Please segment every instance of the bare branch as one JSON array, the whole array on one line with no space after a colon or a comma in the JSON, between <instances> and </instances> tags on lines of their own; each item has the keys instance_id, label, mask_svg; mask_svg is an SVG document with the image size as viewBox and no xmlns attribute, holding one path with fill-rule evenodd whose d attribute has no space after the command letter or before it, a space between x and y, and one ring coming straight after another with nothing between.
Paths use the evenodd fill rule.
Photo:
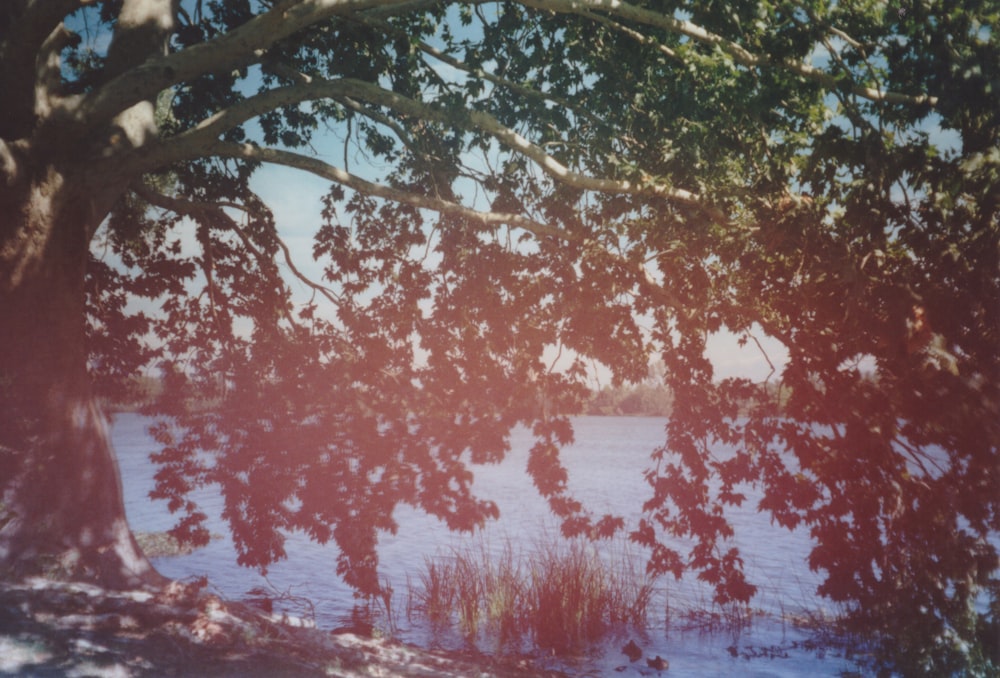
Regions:
<instances>
[{"instance_id":1,"label":"bare branch","mask_svg":"<svg viewBox=\"0 0 1000 678\"><path fill-rule=\"evenodd\" d=\"M766 362L769 368L769 372L764 381L765 383L769 381L772 376L776 373L776 368L763 346L755 334L748 332L746 334L755 344L759 352Z\"/></svg>"},{"instance_id":2,"label":"bare branch","mask_svg":"<svg viewBox=\"0 0 1000 678\"><path fill-rule=\"evenodd\" d=\"M248 211L245 206L232 203L210 203L168 196L154 190L143 182L137 182L130 187L137 195L150 204L180 214L186 214L194 217L205 215L225 225L240 238L241 242L253 255L260 262L266 259L265 255L254 245L235 221L222 209L226 207ZM293 275L311 289L320 294L333 303L338 303L337 294L329 288L317 283L302 273L297 267L285 242L273 231L272 235L282 251L286 265Z\"/></svg>"},{"instance_id":3,"label":"bare branch","mask_svg":"<svg viewBox=\"0 0 1000 678\"><path fill-rule=\"evenodd\" d=\"M364 106L355 100L349 97L345 97L336 99L343 105L359 114L364 116L391 129L400 141L409 149L415 150L413 143L405 129L387 116L380 113L369 107Z\"/></svg>"},{"instance_id":4,"label":"bare branch","mask_svg":"<svg viewBox=\"0 0 1000 678\"><path fill-rule=\"evenodd\" d=\"M320 294L332 303L338 303L339 300L337 295L333 290L314 281L302 273L295 265L289 248L282 238L275 234L275 239L283 254L286 265L295 277L315 292ZM240 231L240 236L246 241L245 237Z\"/></svg>"}]
</instances>

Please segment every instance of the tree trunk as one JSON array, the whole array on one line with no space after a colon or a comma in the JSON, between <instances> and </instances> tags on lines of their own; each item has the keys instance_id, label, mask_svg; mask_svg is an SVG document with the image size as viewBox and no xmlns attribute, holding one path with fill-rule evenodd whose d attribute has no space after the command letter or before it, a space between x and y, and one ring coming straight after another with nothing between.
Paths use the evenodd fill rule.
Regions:
<instances>
[{"instance_id":1,"label":"tree trunk","mask_svg":"<svg viewBox=\"0 0 1000 678\"><path fill-rule=\"evenodd\" d=\"M119 470L110 442L108 425L91 392L84 341L86 319L84 277L95 212L93 198L71 188L73 182L50 166L46 175L0 191L0 211L6 223L0 223L0 578L40 574L95 582L110 588L128 588L164 582L137 545L126 521Z\"/></svg>"}]
</instances>

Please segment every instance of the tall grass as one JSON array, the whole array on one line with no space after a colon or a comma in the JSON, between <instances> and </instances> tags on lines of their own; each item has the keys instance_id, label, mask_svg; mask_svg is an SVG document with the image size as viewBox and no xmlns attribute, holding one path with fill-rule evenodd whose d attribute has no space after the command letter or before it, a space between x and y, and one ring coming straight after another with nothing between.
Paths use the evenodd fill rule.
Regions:
<instances>
[{"instance_id":1,"label":"tall grass","mask_svg":"<svg viewBox=\"0 0 1000 678\"><path fill-rule=\"evenodd\" d=\"M586 540L545 539L526 554L516 550L508 537L498 551L481 541L426 560L416 587L411 586L409 611L428 620L434 630L454 627L471 642L494 642L497 650L522 649L525 643L558 653L574 652L600 640L608 630L625 625L645 627L654 585L624 540L611 544L601 541L602 550Z\"/></svg>"}]
</instances>

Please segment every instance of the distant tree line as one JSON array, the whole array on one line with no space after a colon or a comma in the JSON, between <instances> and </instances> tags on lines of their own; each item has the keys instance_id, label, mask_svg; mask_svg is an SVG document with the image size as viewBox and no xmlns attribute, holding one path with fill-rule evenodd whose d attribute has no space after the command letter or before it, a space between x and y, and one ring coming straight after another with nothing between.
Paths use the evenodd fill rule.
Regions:
<instances>
[{"instance_id":1,"label":"distant tree line","mask_svg":"<svg viewBox=\"0 0 1000 678\"><path fill-rule=\"evenodd\" d=\"M648 380L637 384L626 384L615 386L605 386L593 391L584 408L583 414L601 416L669 416L672 402L670 391L664 386ZM124 388L114 393L105 393L102 398L102 406L106 412L140 412L164 393L164 383L160 377L146 374L133 377ZM195 398L188 405L192 410L204 407L204 399Z\"/></svg>"},{"instance_id":2,"label":"distant tree line","mask_svg":"<svg viewBox=\"0 0 1000 678\"><path fill-rule=\"evenodd\" d=\"M594 392L586 406L585 413L589 415L617 416L670 416L673 400L671 393L665 386L647 383L640 383L633 385L608 386Z\"/></svg>"},{"instance_id":3,"label":"distant tree line","mask_svg":"<svg viewBox=\"0 0 1000 678\"><path fill-rule=\"evenodd\" d=\"M670 416L674 400L672 393L658 378L657 368L652 366L649 378L641 382L604 386L592 391L583 408L583 414L593 416L636 416L665 417ZM129 381L126 387L113 394L109 393L102 398L102 406L106 412L140 412L163 394L165 386L161 378L149 374L136 376ZM782 394L779 384L762 385L763 393L780 404L786 401L790 394L787 389ZM194 410L203 409L214 401L201 397L191 399L187 406ZM745 411L753 402L748 399L743 408Z\"/></svg>"}]
</instances>

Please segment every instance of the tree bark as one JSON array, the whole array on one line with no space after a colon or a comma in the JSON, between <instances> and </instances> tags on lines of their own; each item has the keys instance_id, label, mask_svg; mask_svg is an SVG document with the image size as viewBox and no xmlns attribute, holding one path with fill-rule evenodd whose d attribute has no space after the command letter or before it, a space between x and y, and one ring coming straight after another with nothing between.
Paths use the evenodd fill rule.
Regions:
<instances>
[{"instance_id":1,"label":"tree bark","mask_svg":"<svg viewBox=\"0 0 1000 678\"><path fill-rule=\"evenodd\" d=\"M0 70L0 91L21 92L19 125L1 125L0 156L0 577L34 574L62 575L118 588L164 583L139 548L126 521L120 475L109 437L108 424L95 401L88 372L85 278L91 237L139 170L125 162L129 153L157 138L153 101L138 97L81 127L80 97L68 94L63 86L62 50L74 37L61 22L74 3L24 3L8 11L4 25L9 29L15 19L25 27L22 33L5 32L1 44L6 66ZM175 25L178 0L125 0L120 7L103 75L106 80L166 53L167 40Z\"/></svg>"},{"instance_id":2,"label":"tree bark","mask_svg":"<svg viewBox=\"0 0 1000 678\"><path fill-rule=\"evenodd\" d=\"M74 187L85 185L50 166L43 175L0 190L0 293L0 576L7 578L38 574L90 581L110 588L130 588L164 582L135 542L126 520L119 469L109 439L108 425L91 392L85 344L85 276L89 242L94 226L93 199Z\"/></svg>"}]
</instances>

